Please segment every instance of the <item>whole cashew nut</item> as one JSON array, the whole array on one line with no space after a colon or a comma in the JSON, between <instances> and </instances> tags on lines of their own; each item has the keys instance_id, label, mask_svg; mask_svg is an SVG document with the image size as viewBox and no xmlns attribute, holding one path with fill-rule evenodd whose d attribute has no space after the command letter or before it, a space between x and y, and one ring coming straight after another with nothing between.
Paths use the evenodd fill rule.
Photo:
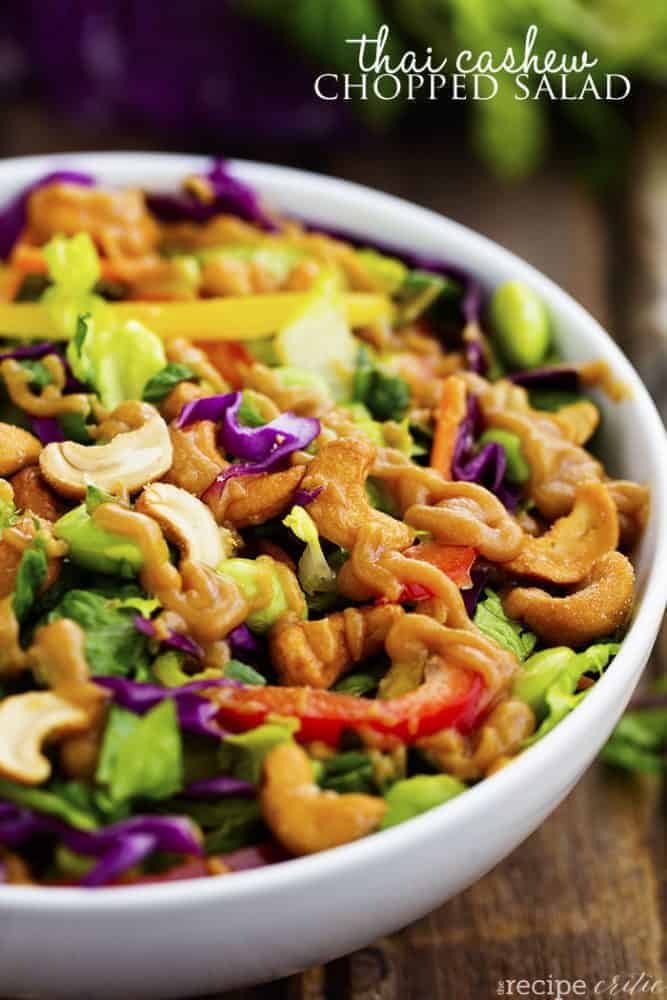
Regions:
<instances>
[{"instance_id":1,"label":"whole cashew nut","mask_svg":"<svg viewBox=\"0 0 667 1000\"><path fill-rule=\"evenodd\" d=\"M592 481L578 485L575 495L575 504L570 514L557 520L546 533L536 538L526 534L520 554L504 566L504 570L522 576L536 577L558 584L574 584L582 580L590 571L596 560L617 546L619 537L619 523L615 505L606 488L600 483Z\"/></svg>"},{"instance_id":2,"label":"whole cashew nut","mask_svg":"<svg viewBox=\"0 0 667 1000\"><path fill-rule=\"evenodd\" d=\"M523 538L521 528L499 500L488 490L477 484L465 482L443 482L439 490L438 501L434 506L415 504L405 512L405 521L413 527L428 531L439 541L451 544L474 546L484 557L496 562L505 562L515 557L521 549Z\"/></svg>"},{"instance_id":3,"label":"whole cashew nut","mask_svg":"<svg viewBox=\"0 0 667 1000\"><path fill-rule=\"evenodd\" d=\"M135 492L147 483L159 478L168 470L172 462L172 445L166 423L153 407L148 404L122 403L114 413L122 413L123 419L131 406L131 415L141 424L134 429L119 433L106 445L86 446L70 441L54 442L46 446L39 456L40 468L45 479L62 495L75 498L83 498L90 483L111 493Z\"/></svg>"},{"instance_id":4,"label":"whole cashew nut","mask_svg":"<svg viewBox=\"0 0 667 1000\"><path fill-rule=\"evenodd\" d=\"M51 764L42 752L42 745L48 740L85 729L89 723L89 714L84 708L76 706L52 691L34 691L9 697L0 702L0 774L22 783L32 785L45 781L51 773Z\"/></svg>"},{"instance_id":5,"label":"whole cashew nut","mask_svg":"<svg viewBox=\"0 0 667 1000\"><path fill-rule=\"evenodd\" d=\"M387 808L386 803L382 798L356 793L343 794L321 790L314 781L310 760L304 750L292 743L285 743L272 749L264 760L263 781L260 793L260 802L264 819L274 835L292 854L301 855L314 853L344 844L364 836L377 828Z\"/></svg>"},{"instance_id":6,"label":"whole cashew nut","mask_svg":"<svg viewBox=\"0 0 667 1000\"><path fill-rule=\"evenodd\" d=\"M548 643L578 647L584 646L594 640L611 634L624 623L632 607L634 584L634 570L628 559L616 550L606 554L596 561L589 574L576 591L566 597L556 597L538 588L514 588L502 602L508 617L519 619Z\"/></svg>"}]
</instances>

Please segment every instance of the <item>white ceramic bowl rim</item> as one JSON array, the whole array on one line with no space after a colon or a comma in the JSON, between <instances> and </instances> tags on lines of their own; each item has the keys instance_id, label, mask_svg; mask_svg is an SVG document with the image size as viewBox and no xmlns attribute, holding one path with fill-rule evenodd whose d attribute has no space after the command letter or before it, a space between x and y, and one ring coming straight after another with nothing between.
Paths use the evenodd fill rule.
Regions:
<instances>
[{"instance_id":1,"label":"white ceramic bowl rim","mask_svg":"<svg viewBox=\"0 0 667 1000\"><path fill-rule=\"evenodd\" d=\"M323 853L226 876L103 889L55 888L6 886L0 889L3 911L43 911L138 909L208 900L229 905L250 895L279 893L282 885L300 883L306 890L316 876L335 885L336 876L351 868L360 870L365 859L395 858L398 851L418 850L421 839L438 830L445 844L449 828L461 823L489 823L497 810L506 808L527 782L539 782L543 769L562 757L585 736L596 715L612 705L623 685L624 673L648 655L665 606L664 568L667 564L667 440L658 412L634 368L601 327L579 304L540 272L494 242L438 214L401 199L359 185L295 169L242 161L230 161L231 170L259 190L275 182L308 188L309 194L325 201L333 193L355 207L361 221L369 207L411 218L416 227L433 232L434 240L446 233L483 268L485 259L502 257L517 276L530 282L567 321L586 329L587 347L610 362L616 376L632 389L634 406L644 427L646 446L654 452L655 480L652 491L652 509L657 519L656 542L646 582L633 621L612 668L597 683L583 703L544 738L507 767L445 805L387 831ZM116 183L131 183L149 170L152 178L163 178L168 189L179 176L206 168L211 159L184 155L128 153L77 153L17 158L0 163L0 181L15 184L20 170L23 184L51 170L69 167L112 176ZM359 235L365 234L360 220Z\"/></svg>"}]
</instances>

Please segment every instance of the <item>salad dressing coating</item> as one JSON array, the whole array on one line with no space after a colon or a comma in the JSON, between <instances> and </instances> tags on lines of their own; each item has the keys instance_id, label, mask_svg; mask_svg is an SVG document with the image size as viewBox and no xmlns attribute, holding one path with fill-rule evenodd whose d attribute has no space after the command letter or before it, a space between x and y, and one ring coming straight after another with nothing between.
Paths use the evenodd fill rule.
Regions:
<instances>
[{"instance_id":1,"label":"salad dressing coating","mask_svg":"<svg viewBox=\"0 0 667 1000\"><path fill-rule=\"evenodd\" d=\"M252 866L326 849L378 832L442 804L511 763L579 703L613 661L634 604L633 547L641 538L651 502L645 485L609 478L593 447L601 417L595 390L619 402L627 392L604 361L549 364L558 349L546 304L519 280L484 289L463 268L333 235L279 216L219 161L175 191L106 190L92 179L66 172L25 192L23 224L6 262L0 306L0 374L7 404L0 417L0 490L0 858L5 881L88 885L233 874L239 850Z\"/></svg>"}]
</instances>

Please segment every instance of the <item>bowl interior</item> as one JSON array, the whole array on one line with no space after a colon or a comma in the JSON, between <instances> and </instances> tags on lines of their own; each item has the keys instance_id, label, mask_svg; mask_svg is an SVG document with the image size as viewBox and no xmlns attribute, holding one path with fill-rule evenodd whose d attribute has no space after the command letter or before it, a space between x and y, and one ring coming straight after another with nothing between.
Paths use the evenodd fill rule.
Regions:
<instances>
[{"instance_id":1,"label":"bowl interior","mask_svg":"<svg viewBox=\"0 0 667 1000\"><path fill-rule=\"evenodd\" d=\"M667 446L661 421L636 372L596 321L551 281L505 249L457 224L402 200L355 185L290 169L241 162L233 164L234 172L258 188L268 200L287 213L381 241L451 261L475 274L487 288L509 278L523 278L543 297L550 311L555 337L564 357L573 360L606 359L617 376L631 387L633 397L617 406L599 396L604 421L599 448L611 475L646 482L652 488L652 518L637 556L638 600L635 620L617 660L618 667L606 675L579 709L510 768L469 791L458 800L369 841L352 844L320 856L291 862L269 871L242 873L217 885L176 884L96 892L94 904L121 906L132 897L184 899L195 892L230 897L259 884L258 879L274 887L297 872L334 871L393 844L416 842L420 831L453 824L466 813L481 812L508 789L519 789L522 781L537 774L540 767L555 765L569 738L611 705L628 698L655 635L664 606L665 588L659 572L667 560ZM195 157L129 153L125 154L83 154L28 158L0 163L0 204L32 180L55 167L67 165L92 172L103 183L173 190L187 173L202 169L209 161ZM23 906L30 896L35 905L56 906L56 897L94 901L81 890L51 890L11 893L11 901Z\"/></svg>"}]
</instances>

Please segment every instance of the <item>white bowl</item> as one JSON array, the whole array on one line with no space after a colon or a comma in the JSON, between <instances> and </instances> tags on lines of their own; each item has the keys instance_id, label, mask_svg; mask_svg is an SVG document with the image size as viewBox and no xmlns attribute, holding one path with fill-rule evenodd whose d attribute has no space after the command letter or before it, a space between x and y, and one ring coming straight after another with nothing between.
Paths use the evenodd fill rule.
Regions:
<instances>
[{"instance_id":1,"label":"white bowl","mask_svg":"<svg viewBox=\"0 0 667 1000\"><path fill-rule=\"evenodd\" d=\"M600 399L604 414L603 452L612 473L648 483L652 490L652 516L637 559L638 594L634 620L617 658L583 703L552 732L510 766L453 801L399 827L322 854L232 876L141 887L100 889L0 887L0 992L4 995L165 997L204 994L285 975L353 950L424 915L483 875L528 836L562 800L595 757L622 712L645 665L658 630L665 603L664 567L667 563L667 448L663 427L652 402L633 368L596 321L551 281L501 247L455 223L402 200L338 180L289 169L239 162L232 169L284 211L458 263L489 285L511 278L525 279L546 300L564 357L574 360L605 358L633 392L633 398L616 407ZM20 158L0 164L0 203L31 180L60 165L91 171L105 184L174 188L185 174L205 167L201 158L129 153Z\"/></svg>"}]
</instances>

